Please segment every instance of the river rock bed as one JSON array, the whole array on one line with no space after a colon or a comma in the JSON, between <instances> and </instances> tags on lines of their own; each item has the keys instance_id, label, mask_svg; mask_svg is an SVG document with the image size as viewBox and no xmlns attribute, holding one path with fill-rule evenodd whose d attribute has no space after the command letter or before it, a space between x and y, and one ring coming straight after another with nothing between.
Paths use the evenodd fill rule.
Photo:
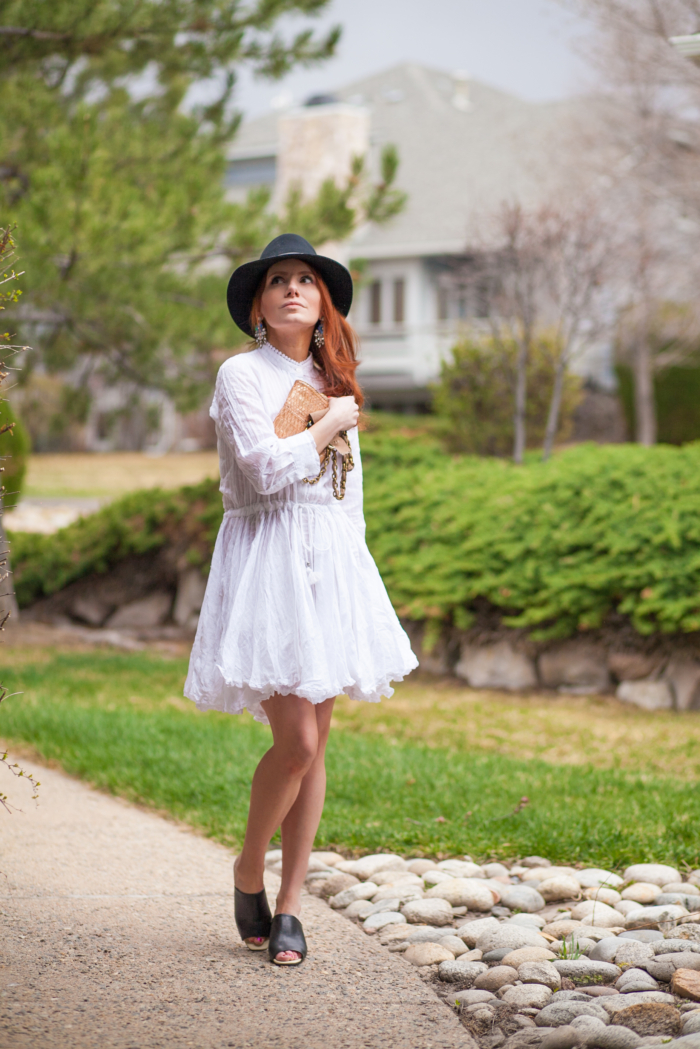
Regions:
<instances>
[{"instance_id":1,"label":"river rock bed","mask_svg":"<svg viewBox=\"0 0 700 1049\"><path fill-rule=\"evenodd\" d=\"M700 1049L700 870L682 872L664 864L634 864L620 874L602 869L555 866L546 858L532 856L515 863L476 864L469 856L437 862L385 853L347 860L335 852L318 852L311 855L306 884L308 891L320 897L418 970L450 1008L456 1010L480 1049L575 1049L638 1049L642 1046L670 1045L673 1049ZM281 851L275 850L265 857L269 869L281 870Z\"/></svg>"}]
</instances>

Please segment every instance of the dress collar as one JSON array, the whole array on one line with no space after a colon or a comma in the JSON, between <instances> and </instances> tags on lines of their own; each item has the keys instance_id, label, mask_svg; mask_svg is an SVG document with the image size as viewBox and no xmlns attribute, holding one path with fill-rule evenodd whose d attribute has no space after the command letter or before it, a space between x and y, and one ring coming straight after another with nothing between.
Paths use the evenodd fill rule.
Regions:
<instances>
[{"instance_id":1,"label":"dress collar","mask_svg":"<svg viewBox=\"0 0 700 1049\"><path fill-rule=\"evenodd\" d=\"M260 348L260 352L267 356L268 359L279 365L286 366L296 373L303 373L313 370L313 357L310 352L306 359L300 362L294 360L290 357L270 344L269 342L265 342Z\"/></svg>"}]
</instances>

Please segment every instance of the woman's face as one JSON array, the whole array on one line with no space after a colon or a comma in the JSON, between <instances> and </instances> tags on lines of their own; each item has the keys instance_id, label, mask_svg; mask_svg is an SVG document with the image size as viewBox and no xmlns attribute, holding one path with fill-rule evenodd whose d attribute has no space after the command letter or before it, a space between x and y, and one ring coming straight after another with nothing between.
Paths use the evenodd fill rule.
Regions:
<instances>
[{"instance_id":1,"label":"woman's face","mask_svg":"<svg viewBox=\"0 0 700 1049\"><path fill-rule=\"evenodd\" d=\"M307 264L299 260L287 260L276 263L267 271L264 290L261 299L261 310L266 327L269 331L282 330L286 332L312 330L320 318L321 298L316 275Z\"/></svg>"}]
</instances>

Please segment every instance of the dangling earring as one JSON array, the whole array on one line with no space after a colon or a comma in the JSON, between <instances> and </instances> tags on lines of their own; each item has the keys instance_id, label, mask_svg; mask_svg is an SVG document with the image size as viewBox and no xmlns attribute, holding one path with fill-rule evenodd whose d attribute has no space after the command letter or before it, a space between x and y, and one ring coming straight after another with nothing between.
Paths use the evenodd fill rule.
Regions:
<instances>
[{"instance_id":1,"label":"dangling earring","mask_svg":"<svg viewBox=\"0 0 700 1049\"><path fill-rule=\"evenodd\" d=\"M267 339L267 333L265 325L262 319L257 322L254 332L254 336L257 347L259 348L263 346Z\"/></svg>"},{"instance_id":2,"label":"dangling earring","mask_svg":"<svg viewBox=\"0 0 700 1049\"><path fill-rule=\"evenodd\" d=\"M315 328L314 335L314 343L319 350L325 343L324 334L323 322L320 318Z\"/></svg>"}]
</instances>

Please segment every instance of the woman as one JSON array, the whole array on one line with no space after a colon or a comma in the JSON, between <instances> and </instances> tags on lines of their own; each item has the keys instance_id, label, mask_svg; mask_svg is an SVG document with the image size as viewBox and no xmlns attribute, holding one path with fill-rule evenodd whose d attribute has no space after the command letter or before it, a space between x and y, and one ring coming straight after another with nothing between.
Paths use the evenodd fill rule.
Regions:
<instances>
[{"instance_id":1,"label":"woman","mask_svg":"<svg viewBox=\"0 0 700 1049\"><path fill-rule=\"evenodd\" d=\"M356 380L355 335L345 318L352 302L352 279L343 265L319 255L303 237L285 234L270 242L259 259L236 269L228 285L228 307L236 324L256 340L256 349L227 359L219 371L211 413L216 423L225 514L216 545L184 693L202 710L249 711L257 721L271 725L273 742L254 773L244 846L234 865L236 925L250 950L266 949L275 964L294 965L304 960L307 949L300 920L301 892L326 793L324 756L335 696L344 692L353 699L374 702L392 694L390 680L399 680L418 665L365 543L357 420L363 398ZM328 414L304 431L283 439L275 435L274 422L298 378L330 397ZM281 826L283 866L275 917L271 917L263 885L265 851ZM329 444L340 431L348 431L354 469L343 471L321 470Z\"/></svg>"}]
</instances>

